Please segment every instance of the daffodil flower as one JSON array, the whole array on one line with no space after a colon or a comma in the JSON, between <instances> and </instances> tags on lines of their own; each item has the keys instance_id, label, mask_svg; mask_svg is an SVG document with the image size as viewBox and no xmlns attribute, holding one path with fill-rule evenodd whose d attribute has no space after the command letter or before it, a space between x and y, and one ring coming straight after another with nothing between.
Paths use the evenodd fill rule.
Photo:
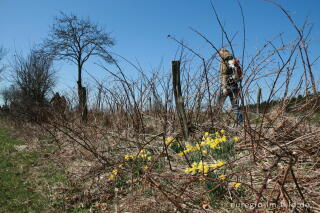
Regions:
<instances>
[{"instance_id":1,"label":"daffodil flower","mask_svg":"<svg viewBox=\"0 0 320 213\"><path fill-rule=\"evenodd\" d=\"M222 175L218 178L223 181L224 180L226 179L226 176L224 175Z\"/></svg>"},{"instance_id":2,"label":"daffodil flower","mask_svg":"<svg viewBox=\"0 0 320 213\"><path fill-rule=\"evenodd\" d=\"M200 181L205 181L205 178L204 177L200 177L199 180Z\"/></svg>"},{"instance_id":3,"label":"daffodil flower","mask_svg":"<svg viewBox=\"0 0 320 213\"><path fill-rule=\"evenodd\" d=\"M167 145L168 145L174 141L174 138L170 136L166 138L165 143Z\"/></svg>"},{"instance_id":4,"label":"daffodil flower","mask_svg":"<svg viewBox=\"0 0 320 213\"><path fill-rule=\"evenodd\" d=\"M111 181L115 179L115 175L110 175L108 178L109 181Z\"/></svg>"},{"instance_id":5,"label":"daffodil flower","mask_svg":"<svg viewBox=\"0 0 320 213\"><path fill-rule=\"evenodd\" d=\"M238 188L241 186L241 183L235 183L234 182L233 187Z\"/></svg>"}]
</instances>

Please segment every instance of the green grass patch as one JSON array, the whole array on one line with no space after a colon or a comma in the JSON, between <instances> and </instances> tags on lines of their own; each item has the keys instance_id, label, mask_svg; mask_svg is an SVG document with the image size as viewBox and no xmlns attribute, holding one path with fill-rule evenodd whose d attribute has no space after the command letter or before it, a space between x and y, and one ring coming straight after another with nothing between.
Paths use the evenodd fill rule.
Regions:
<instances>
[{"instance_id":1,"label":"green grass patch","mask_svg":"<svg viewBox=\"0 0 320 213\"><path fill-rule=\"evenodd\" d=\"M24 143L13 138L7 129L0 128L0 212L56 212L64 212L64 205L63 201L50 198L51 192L40 185L47 185L61 183L66 185L68 182L62 171L57 170L57 168L53 168L52 165L42 162L41 155L53 150L51 146L48 150L44 150L43 153L32 151L25 150L21 151L17 151L15 147L16 146L24 145ZM36 170L37 174L33 174Z\"/></svg>"},{"instance_id":2,"label":"green grass patch","mask_svg":"<svg viewBox=\"0 0 320 213\"><path fill-rule=\"evenodd\" d=\"M23 145L23 142L17 141L11 138L7 130L3 129L0 129L0 183L1 181L0 190L0 212L38 212L45 209L47 200L40 194L35 192L32 184L28 182L28 174L29 169L33 164L38 157L38 153L34 153L25 151L17 152L14 147L18 145Z\"/></svg>"}]
</instances>

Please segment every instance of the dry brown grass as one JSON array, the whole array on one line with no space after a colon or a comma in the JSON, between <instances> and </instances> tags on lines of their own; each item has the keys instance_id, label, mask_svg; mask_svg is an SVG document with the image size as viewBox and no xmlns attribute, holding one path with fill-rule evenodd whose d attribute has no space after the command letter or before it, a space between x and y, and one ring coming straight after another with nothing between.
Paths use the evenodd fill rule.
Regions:
<instances>
[{"instance_id":1,"label":"dry brown grass","mask_svg":"<svg viewBox=\"0 0 320 213\"><path fill-rule=\"evenodd\" d=\"M113 123L113 127L105 128L99 121L84 125L75 121L67 123L59 120L53 121L43 127L52 132L60 149L54 155L54 160L62 164L72 185L79 189L79 193L66 201L75 206L83 205L106 212L171 212L175 211L186 212L190 211L197 212L226 212L268 211L264 206L273 207L275 211L282 212L290 209L287 204L299 204L294 209L300 212L319 211L319 146L320 128L310 124L305 116L292 116L277 108L264 115L260 115L260 119L264 121L259 124L234 128L225 126L227 138L231 138L236 135L241 138L235 145L233 154L222 169L212 170L208 176L186 174L184 170L189 167L188 162L164 144L164 137L171 136L176 137L177 141L182 141L182 137L176 129L177 125L174 120L167 129L169 134L165 136L158 126L161 121L155 116L147 115L146 129L152 130L150 134L137 134L133 127L117 129L118 124ZM151 161L126 161L123 157L127 154L138 153L143 149L148 150L148 154L153 157ZM196 142L201 140L203 133L210 129L210 124L203 123L194 130L190 141ZM114 169L119 170L114 180L108 180ZM225 174L227 178L223 181L213 174ZM238 190L231 185L236 181L242 184ZM207 162L215 161L214 156L206 156ZM223 128L223 123L217 123L217 129ZM264 205L256 209L249 205ZM143 165L148 165L148 169L143 169ZM208 184L214 184L214 186L208 188ZM205 177L204 182L198 179ZM189 157L189 162L195 160Z\"/></svg>"}]
</instances>

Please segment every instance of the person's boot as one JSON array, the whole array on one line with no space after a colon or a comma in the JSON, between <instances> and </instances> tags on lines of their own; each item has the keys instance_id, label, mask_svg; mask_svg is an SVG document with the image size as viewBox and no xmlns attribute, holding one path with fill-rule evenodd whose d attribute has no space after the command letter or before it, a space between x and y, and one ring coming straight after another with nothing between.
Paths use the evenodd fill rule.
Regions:
<instances>
[{"instance_id":1,"label":"person's boot","mask_svg":"<svg viewBox=\"0 0 320 213\"><path fill-rule=\"evenodd\" d=\"M237 115L237 121L236 121L238 125L241 125L243 122L243 116L241 112L242 111L238 111L236 117Z\"/></svg>"}]
</instances>

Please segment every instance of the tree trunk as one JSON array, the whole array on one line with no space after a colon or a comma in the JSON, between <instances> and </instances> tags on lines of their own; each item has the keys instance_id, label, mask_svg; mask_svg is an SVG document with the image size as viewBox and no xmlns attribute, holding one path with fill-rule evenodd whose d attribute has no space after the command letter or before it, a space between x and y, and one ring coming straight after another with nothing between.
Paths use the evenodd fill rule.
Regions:
<instances>
[{"instance_id":1,"label":"tree trunk","mask_svg":"<svg viewBox=\"0 0 320 213\"><path fill-rule=\"evenodd\" d=\"M86 88L82 86L82 67L79 62L78 67L78 82L77 80L78 88L79 106L79 111L81 115L81 118L83 122L87 122L87 116L88 112L87 105L87 99Z\"/></svg>"},{"instance_id":2,"label":"tree trunk","mask_svg":"<svg viewBox=\"0 0 320 213\"><path fill-rule=\"evenodd\" d=\"M100 112L102 109L101 104L102 94L103 86L104 85L100 84L98 86L98 93L96 103L96 111Z\"/></svg>"},{"instance_id":3,"label":"tree trunk","mask_svg":"<svg viewBox=\"0 0 320 213\"><path fill-rule=\"evenodd\" d=\"M187 123L187 119L184 106L184 103L181 90L180 73L180 61L172 61L172 67L173 83L173 87L175 99L177 113L179 118L180 123L183 133L185 141L188 141L189 133Z\"/></svg>"}]
</instances>

